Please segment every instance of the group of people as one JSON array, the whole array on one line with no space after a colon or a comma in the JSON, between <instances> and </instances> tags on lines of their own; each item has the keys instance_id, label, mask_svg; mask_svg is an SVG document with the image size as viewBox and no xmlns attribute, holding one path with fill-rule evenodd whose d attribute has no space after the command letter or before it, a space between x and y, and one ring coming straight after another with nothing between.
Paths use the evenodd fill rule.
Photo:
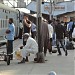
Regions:
<instances>
[{"instance_id":1,"label":"group of people","mask_svg":"<svg viewBox=\"0 0 75 75\"><path fill-rule=\"evenodd\" d=\"M46 22L47 25L48 26L48 33L49 33L49 37L48 38L46 38L46 41L47 41L47 39L49 39L48 42L46 46L48 45L48 46L50 46L50 47L48 47L49 52L52 53L52 45L55 45L56 44L57 47L57 50L58 50L58 55L62 55L61 50L60 50L60 43L65 53L65 56L67 56L68 55L68 53L64 43L64 40L66 36L66 30L65 27L61 24L60 20L57 19L56 21L54 18L53 20L50 20ZM47 52L47 48L45 50L44 54L46 55L46 52ZM43 26L44 26L44 23ZM45 32L45 31L44 32ZM46 43L46 42L45 42ZM49 43L50 42L50 43ZM48 44L49 44L49 45Z\"/></svg>"},{"instance_id":2,"label":"group of people","mask_svg":"<svg viewBox=\"0 0 75 75\"><path fill-rule=\"evenodd\" d=\"M58 53L58 55L62 55L60 48L60 43L65 53L65 56L69 55L68 54L67 50L65 46L64 41L65 37L67 37L67 28L65 28L65 27L60 20L56 19L58 20L53 19L48 21L43 19L42 20L40 30L40 41L41 45L40 47L42 52L44 52L44 56L46 56L47 52L47 48L48 49L50 54L52 54L52 45L55 45L55 42L57 47ZM24 16L24 17L23 21L20 21L20 30L19 37L21 40L23 35L23 46L20 47L21 51L21 59L19 63L25 63L25 61L28 61L28 57L30 53L35 54L35 58L37 59L38 47L38 45L35 38L37 32L36 25L32 22L29 20L27 16ZM9 20L9 25L7 31L6 29L7 38L8 42L7 40L7 54L10 54L10 58L12 61L13 57L13 54L11 54L13 52L13 43L15 32L15 26L13 22L13 20L11 17ZM72 23L68 23L68 29L70 30L69 28ZM75 30L75 26L73 26L73 31ZM72 33L70 35L70 33L69 31L70 36Z\"/></svg>"},{"instance_id":3,"label":"group of people","mask_svg":"<svg viewBox=\"0 0 75 75\"><path fill-rule=\"evenodd\" d=\"M20 22L20 27L19 31L20 29L19 35L20 33L19 38L22 39L22 34L23 36L23 46L20 47L21 50L22 48L24 49L22 50L21 51L21 57L22 55L21 59L24 60L19 63L24 63L24 61L25 57L27 62L28 60L28 53L34 53L34 54L38 52L38 44L37 43L33 38L35 38L36 32L36 25L29 20L28 17L24 16L23 24L21 20ZM7 53L10 57L11 60L13 60L13 44L15 33L15 26L13 22L13 19L11 18L9 18L9 23L7 31L6 29L7 38L6 36L7 40ZM32 38L30 36L32 32ZM32 31L31 33L29 32ZM32 29L31 30L31 28L32 28ZM24 46L25 46L26 47L24 47ZM5 58L5 60L6 60L6 59Z\"/></svg>"}]
</instances>

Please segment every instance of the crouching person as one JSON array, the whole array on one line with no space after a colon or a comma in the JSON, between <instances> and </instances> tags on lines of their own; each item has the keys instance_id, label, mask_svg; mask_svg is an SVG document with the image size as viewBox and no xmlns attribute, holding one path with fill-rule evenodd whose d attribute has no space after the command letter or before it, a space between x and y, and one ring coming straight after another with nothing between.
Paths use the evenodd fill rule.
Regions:
<instances>
[{"instance_id":1,"label":"crouching person","mask_svg":"<svg viewBox=\"0 0 75 75\"><path fill-rule=\"evenodd\" d=\"M38 45L36 41L32 38L30 37L28 33L25 33L23 37L24 37L24 41L26 41L26 45L22 47L24 48L20 50L21 55L20 59L21 57L21 61L17 63L21 64L19 63L25 63L26 58L28 57L30 53L35 54L35 56L38 52Z\"/></svg>"}]
</instances>

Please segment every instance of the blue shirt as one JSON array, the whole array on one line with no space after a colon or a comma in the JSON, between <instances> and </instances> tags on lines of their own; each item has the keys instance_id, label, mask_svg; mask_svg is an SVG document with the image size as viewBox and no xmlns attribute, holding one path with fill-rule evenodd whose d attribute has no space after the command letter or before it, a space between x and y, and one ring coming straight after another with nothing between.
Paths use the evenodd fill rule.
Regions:
<instances>
[{"instance_id":1,"label":"blue shirt","mask_svg":"<svg viewBox=\"0 0 75 75\"><path fill-rule=\"evenodd\" d=\"M13 23L11 24L9 24L8 29L9 31L10 29L10 33L8 34L7 35L7 40L14 40L15 32L15 27Z\"/></svg>"},{"instance_id":2,"label":"blue shirt","mask_svg":"<svg viewBox=\"0 0 75 75\"><path fill-rule=\"evenodd\" d=\"M36 25L33 23L32 22L31 28L32 32L35 31L36 31Z\"/></svg>"},{"instance_id":3,"label":"blue shirt","mask_svg":"<svg viewBox=\"0 0 75 75\"><path fill-rule=\"evenodd\" d=\"M68 29L72 29L73 22L69 22L68 25Z\"/></svg>"}]
</instances>

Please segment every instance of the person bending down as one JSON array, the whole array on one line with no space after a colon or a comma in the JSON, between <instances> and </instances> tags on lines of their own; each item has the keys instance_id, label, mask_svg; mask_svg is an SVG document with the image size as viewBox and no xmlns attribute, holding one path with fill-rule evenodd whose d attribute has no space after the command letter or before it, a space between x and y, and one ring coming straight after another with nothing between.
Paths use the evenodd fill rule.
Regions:
<instances>
[{"instance_id":1,"label":"person bending down","mask_svg":"<svg viewBox=\"0 0 75 75\"><path fill-rule=\"evenodd\" d=\"M25 63L26 56L27 57L28 57L30 53L35 54L35 56L38 52L38 45L36 41L31 37L30 37L28 33L26 33L22 36L24 37L24 41L26 41L26 45L22 47L24 48L20 50L21 54L21 61L17 63L19 64L21 63ZM21 46L20 48L22 48Z\"/></svg>"}]
</instances>

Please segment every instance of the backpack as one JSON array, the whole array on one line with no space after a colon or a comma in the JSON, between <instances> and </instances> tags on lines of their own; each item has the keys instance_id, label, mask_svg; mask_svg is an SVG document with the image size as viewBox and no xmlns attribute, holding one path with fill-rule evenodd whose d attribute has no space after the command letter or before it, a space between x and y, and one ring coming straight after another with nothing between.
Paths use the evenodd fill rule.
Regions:
<instances>
[{"instance_id":1,"label":"backpack","mask_svg":"<svg viewBox=\"0 0 75 75\"><path fill-rule=\"evenodd\" d=\"M66 49L69 50L73 50L74 48L74 46L72 42L71 41L67 41L66 45Z\"/></svg>"}]
</instances>

